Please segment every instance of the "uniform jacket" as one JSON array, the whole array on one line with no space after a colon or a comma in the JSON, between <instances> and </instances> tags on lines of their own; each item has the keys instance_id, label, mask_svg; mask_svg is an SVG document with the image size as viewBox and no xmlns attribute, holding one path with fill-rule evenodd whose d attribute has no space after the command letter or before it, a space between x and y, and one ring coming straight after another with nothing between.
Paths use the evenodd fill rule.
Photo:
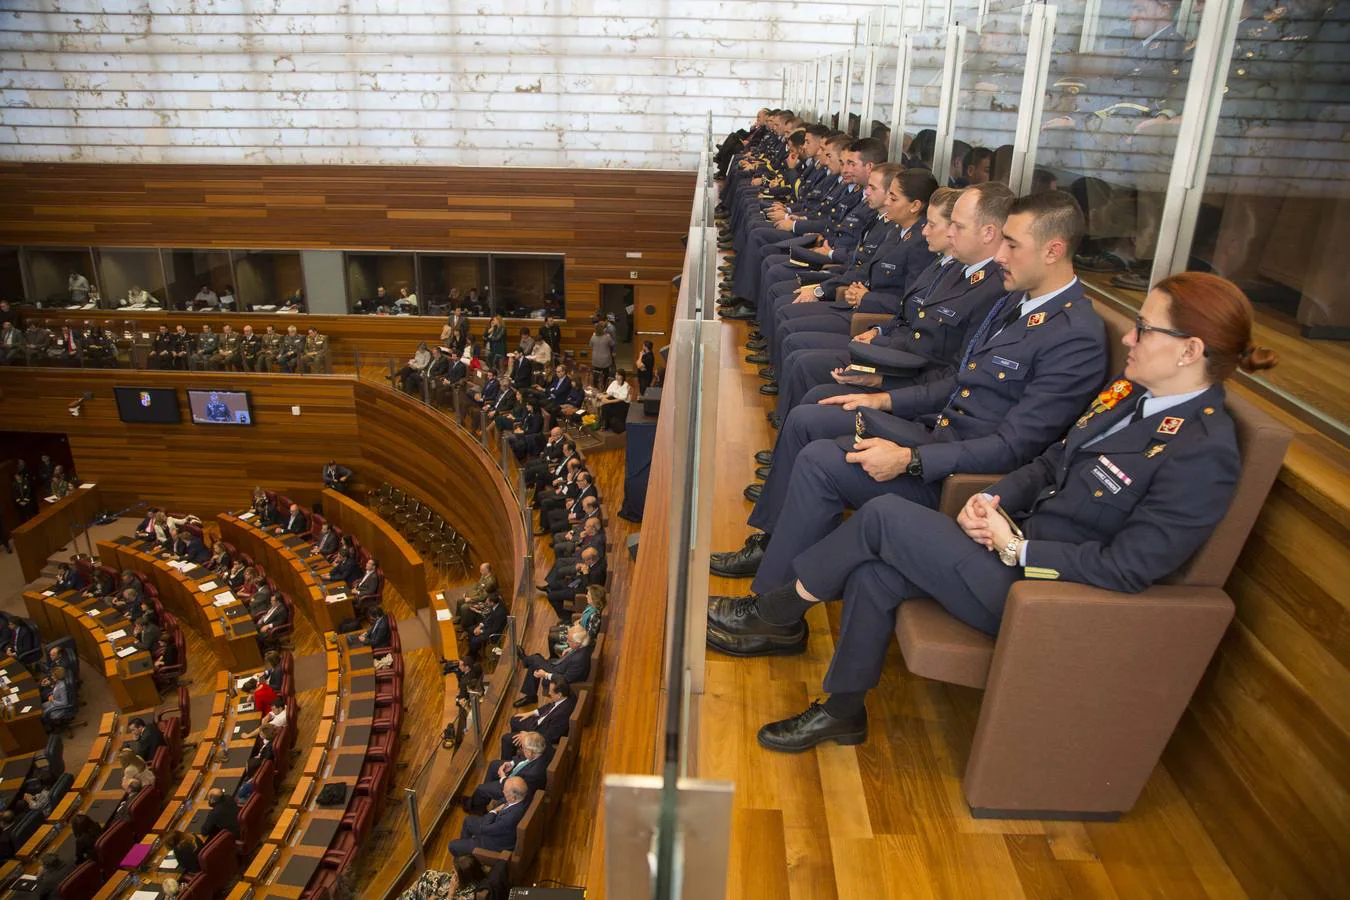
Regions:
<instances>
[{"instance_id":1,"label":"uniform jacket","mask_svg":"<svg viewBox=\"0 0 1350 900\"><path fill-rule=\"evenodd\" d=\"M908 290L932 263L934 257L922 235L925 220L921 218L902 234L898 228L893 233L892 240L878 250L867 267L865 277L859 280L869 288L856 310L865 313L899 313Z\"/></svg>"},{"instance_id":2,"label":"uniform jacket","mask_svg":"<svg viewBox=\"0 0 1350 900\"><path fill-rule=\"evenodd\" d=\"M1134 387L1132 395L1102 414L1086 413L1069 430L1067 436L1035 460L1001 479L989 490L1020 523L1027 538L1026 576L1067 580L1116 591L1137 592L1178 570L1210 536L1230 505L1240 470L1235 424L1224 407L1225 388L1216 384L1194 399L1146 417L1100 440L1093 440L1132 414L1143 388Z\"/></svg>"},{"instance_id":3,"label":"uniform jacket","mask_svg":"<svg viewBox=\"0 0 1350 900\"><path fill-rule=\"evenodd\" d=\"M902 314L882 328L882 334L872 341L876 346L915 355L915 362L923 361L922 367L937 366L949 369L956 365L976 330L992 307L1004 293L999 265L991 261L978 271L985 274L973 282L977 272L965 277L963 265L954 261L941 271L931 266L915 279L914 286L905 296Z\"/></svg>"},{"instance_id":4,"label":"uniform jacket","mask_svg":"<svg viewBox=\"0 0 1350 900\"><path fill-rule=\"evenodd\" d=\"M471 829L466 821L466 830L472 830L477 846L489 851L508 851L514 849L516 842L516 828L528 808L526 801L521 801L493 812L489 812L474 821Z\"/></svg>"},{"instance_id":5,"label":"uniform jacket","mask_svg":"<svg viewBox=\"0 0 1350 900\"><path fill-rule=\"evenodd\" d=\"M924 481L933 482L955 472L1007 472L1033 459L1064 433L1104 380L1107 357L1104 324L1084 295L1079 281L997 333L994 326L949 378L890 391L892 415L932 426L934 442L920 449ZM1007 302L1020 302L1020 294Z\"/></svg>"}]
</instances>

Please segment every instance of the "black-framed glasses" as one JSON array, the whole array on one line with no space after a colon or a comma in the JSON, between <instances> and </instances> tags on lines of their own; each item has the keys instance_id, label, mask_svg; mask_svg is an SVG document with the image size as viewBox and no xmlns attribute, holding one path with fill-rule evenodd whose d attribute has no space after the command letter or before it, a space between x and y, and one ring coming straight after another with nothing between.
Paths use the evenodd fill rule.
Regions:
<instances>
[{"instance_id":1,"label":"black-framed glasses","mask_svg":"<svg viewBox=\"0 0 1350 900\"><path fill-rule=\"evenodd\" d=\"M1136 317L1134 330L1136 341L1141 340L1143 333L1155 332L1178 338L1187 339L1195 336L1188 333L1173 329L1150 325L1144 322L1141 317Z\"/></svg>"}]
</instances>

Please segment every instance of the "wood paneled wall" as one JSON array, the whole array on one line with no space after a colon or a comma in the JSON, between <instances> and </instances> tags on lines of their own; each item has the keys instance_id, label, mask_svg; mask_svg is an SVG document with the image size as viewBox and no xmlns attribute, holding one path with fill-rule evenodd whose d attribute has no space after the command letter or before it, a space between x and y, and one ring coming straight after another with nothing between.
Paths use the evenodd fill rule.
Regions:
<instances>
[{"instance_id":1,"label":"wood paneled wall","mask_svg":"<svg viewBox=\"0 0 1350 900\"><path fill-rule=\"evenodd\" d=\"M528 542L515 502L490 457L443 415L393 391L346 376L231 375L224 373L144 372L0 368L0 418L14 431L66 432L80 477L98 485L106 506L115 510L140 501L206 517L247 506L252 488L262 484L308 504L321 495L321 465L332 458L354 469L357 495L387 479L423 498L467 539L476 557L491 562L509 587ZM179 396L184 422L178 425L127 424L119 421L112 386L217 388L250 391L256 425L246 426L193 426L183 392ZM77 419L70 416L66 406L86 390L94 394Z\"/></svg>"},{"instance_id":2,"label":"wood paneled wall","mask_svg":"<svg viewBox=\"0 0 1350 900\"><path fill-rule=\"evenodd\" d=\"M0 163L0 245L358 249L554 253L566 255L567 342L584 345L587 324L598 307L600 281L637 279L667 280L679 273L684 258L680 238L687 233L695 172L442 167L132 165Z\"/></svg>"}]
</instances>

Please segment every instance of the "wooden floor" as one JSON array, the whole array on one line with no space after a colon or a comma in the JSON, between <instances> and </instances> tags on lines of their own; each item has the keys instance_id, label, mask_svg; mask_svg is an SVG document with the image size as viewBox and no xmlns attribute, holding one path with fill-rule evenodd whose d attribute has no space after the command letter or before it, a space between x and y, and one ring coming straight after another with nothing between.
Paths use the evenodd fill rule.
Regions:
<instances>
[{"instance_id":1,"label":"wooden floor","mask_svg":"<svg viewBox=\"0 0 1350 900\"><path fill-rule=\"evenodd\" d=\"M1279 366L1259 374L1253 381L1267 383L1304 404L1341 423L1341 428L1350 432L1350 393L1344 388L1350 381L1350 341L1312 340L1302 337L1298 323L1287 313L1271 304L1253 303L1256 319L1253 338L1255 343L1276 350L1280 356ZM1111 286L1109 274L1080 272L1081 279L1098 291L1136 308L1142 303L1145 293Z\"/></svg>"},{"instance_id":2,"label":"wooden floor","mask_svg":"<svg viewBox=\"0 0 1350 900\"><path fill-rule=\"evenodd\" d=\"M812 900L866 898L1035 898L1119 898L1234 898L1247 897L1170 776L1161 766L1148 784L1136 809L1118 824L1092 824L972 819L963 801L960 783L978 712L979 692L929 681L907 673L895 648L881 687L869 696L872 738L856 749L831 745L797 756L768 753L757 746L754 733L762 723L799 712L819 691L838 631L835 610L815 609L808 653L802 657L738 660L710 653L705 694L700 706L700 778L734 780L736 788L728 897L734 900ZM728 322L719 407L713 550L736 548L749 530L743 521L751 509L740 492L752 479L752 453L773 444L755 367L743 362L746 325ZM712 578L711 594L744 593L749 581Z\"/></svg>"}]
</instances>

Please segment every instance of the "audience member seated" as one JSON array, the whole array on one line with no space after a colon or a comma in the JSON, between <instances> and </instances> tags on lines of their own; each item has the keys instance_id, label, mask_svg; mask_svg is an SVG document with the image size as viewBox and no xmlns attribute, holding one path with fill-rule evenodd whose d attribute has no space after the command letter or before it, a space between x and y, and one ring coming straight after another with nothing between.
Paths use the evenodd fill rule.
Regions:
<instances>
[{"instance_id":1,"label":"audience member seated","mask_svg":"<svg viewBox=\"0 0 1350 900\"><path fill-rule=\"evenodd\" d=\"M258 711L260 715L271 709L272 703L278 696L275 690L265 681L260 681L256 678L251 678L242 685L242 691L252 696L254 710Z\"/></svg>"},{"instance_id":2,"label":"audience member seated","mask_svg":"<svg viewBox=\"0 0 1350 900\"><path fill-rule=\"evenodd\" d=\"M148 726L142 717L137 716L131 719L128 725L129 731L133 739L130 749L137 756L144 760L153 761L157 749L165 744L162 734L158 726Z\"/></svg>"},{"instance_id":3,"label":"audience member seated","mask_svg":"<svg viewBox=\"0 0 1350 900\"><path fill-rule=\"evenodd\" d=\"M222 830L230 832L237 841L241 835L238 818L238 807L233 797L218 788L213 788L208 792L207 799L210 810L200 832L203 839L208 840Z\"/></svg>"},{"instance_id":4,"label":"audience member seated","mask_svg":"<svg viewBox=\"0 0 1350 900\"><path fill-rule=\"evenodd\" d=\"M286 725L288 720L286 700L282 696L278 696L273 699L271 708L261 719L259 727L240 736L246 739L251 739L259 736L263 726L269 725L278 731Z\"/></svg>"},{"instance_id":5,"label":"audience member seated","mask_svg":"<svg viewBox=\"0 0 1350 900\"><path fill-rule=\"evenodd\" d=\"M521 696L517 698L513 705L518 708L538 704L539 681L560 677L573 684L583 682L588 678L590 672L592 647L590 636L585 629L576 624L568 630L567 649L554 659L546 659L538 653L523 656L519 662L526 671L521 688Z\"/></svg>"},{"instance_id":6,"label":"audience member seated","mask_svg":"<svg viewBox=\"0 0 1350 900\"><path fill-rule=\"evenodd\" d=\"M527 452L537 454L537 458L526 464L522 471L526 485L537 492L541 490L564 472L569 455L568 446L572 448L571 452L575 454L575 445L566 439L561 427L553 426L545 439L540 441L538 447L527 447Z\"/></svg>"},{"instance_id":7,"label":"audience member seated","mask_svg":"<svg viewBox=\"0 0 1350 900\"><path fill-rule=\"evenodd\" d=\"M122 776L124 784L130 779L134 779L140 782L143 788L153 787L155 780L155 775L148 762L129 746L123 746L118 752L118 763L122 769Z\"/></svg>"},{"instance_id":8,"label":"audience member seated","mask_svg":"<svg viewBox=\"0 0 1350 900\"><path fill-rule=\"evenodd\" d=\"M210 552L206 547L197 533L191 529L183 528L179 532L173 543L173 553L177 558L201 565L205 564L210 558Z\"/></svg>"},{"instance_id":9,"label":"audience member seated","mask_svg":"<svg viewBox=\"0 0 1350 900\"><path fill-rule=\"evenodd\" d=\"M65 668L58 667L51 672L51 691L43 704L42 720L49 730L54 730L69 722L75 716L75 705L73 695L67 683Z\"/></svg>"},{"instance_id":10,"label":"audience member seated","mask_svg":"<svg viewBox=\"0 0 1350 900\"><path fill-rule=\"evenodd\" d=\"M495 851L509 851L514 849L516 842L516 828L527 809L526 799L529 792L525 782L517 777L508 777L502 786L503 802L485 814L468 816L462 827L460 837L449 844L449 851L455 856L470 854L476 849Z\"/></svg>"},{"instance_id":11,"label":"audience member seated","mask_svg":"<svg viewBox=\"0 0 1350 900\"><path fill-rule=\"evenodd\" d=\"M603 624L603 612L607 602L607 591L602 585L591 585L586 590L587 599L585 608L575 616L573 624L583 627L594 641ZM565 620L552 628L549 634L550 656L555 657L567 650L567 633L570 626Z\"/></svg>"},{"instance_id":12,"label":"audience member seated","mask_svg":"<svg viewBox=\"0 0 1350 900\"><path fill-rule=\"evenodd\" d=\"M78 568L66 563L61 563L58 567L57 581L52 585L51 590L58 594L73 590L77 591L82 589L86 583L84 577Z\"/></svg>"},{"instance_id":13,"label":"audience member seated","mask_svg":"<svg viewBox=\"0 0 1350 900\"><path fill-rule=\"evenodd\" d=\"M335 554L340 544L339 536L329 523L325 520L310 552L310 556L321 556L327 558Z\"/></svg>"},{"instance_id":14,"label":"audience member seated","mask_svg":"<svg viewBox=\"0 0 1350 900\"><path fill-rule=\"evenodd\" d=\"M152 610L148 610L142 615L133 628L133 634L135 638L135 646L142 650L152 650L160 640L162 634L162 630L158 622L158 615Z\"/></svg>"},{"instance_id":15,"label":"audience member seated","mask_svg":"<svg viewBox=\"0 0 1350 900\"><path fill-rule=\"evenodd\" d=\"M247 600L251 599L257 591L259 579L255 570L247 565L242 559L236 559L224 577L224 582L240 599Z\"/></svg>"},{"instance_id":16,"label":"audience member seated","mask_svg":"<svg viewBox=\"0 0 1350 900\"><path fill-rule=\"evenodd\" d=\"M391 631L387 614L383 607L376 605L371 612L371 623L365 631L358 634L349 635L348 644L352 647L360 647L381 648L387 646L390 640Z\"/></svg>"},{"instance_id":17,"label":"audience member seated","mask_svg":"<svg viewBox=\"0 0 1350 900\"><path fill-rule=\"evenodd\" d=\"M177 683L177 674L170 673L179 665L178 651L175 642L166 637L161 637L156 643L152 651L153 678L162 689Z\"/></svg>"},{"instance_id":18,"label":"audience member seated","mask_svg":"<svg viewBox=\"0 0 1350 900\"><path fill-rule=\"evenodd\" d=\"M40 858L40 867L38 876L30 892L38 900L58 900L60 896L59 888L61 884L70 873L70 869L57 853L48 851L42 854Z\"/></svg>"},{"instance_id":19,"label":"audience member seated","mask_svg":"<svg viewBox=\"0 0 1350 900\"><path fill-rule=\"evenodd\" d=\"M459 599L451 621L462 630L469 631L481 620L481 615L487 596L498 592L498 582L490 563L485 562L480 565L480 579Z\"/></svg>"},{"instance_id":20,"label":"audience member seated","mask_svg":"<svg viewBox=\"0 0 1350 900\"><path fill-rule=\"evenodd\" d=\"M77 813L71 820L71 828L75 839L74 850L74 861L77 866L85 862L96 859L95 844L103 832L102 826L94 819L83 813Z\"/></svg>"},{"instance_id":21,"label":"audience member seated","mask_svg":"<svg viewBox=\"0 0 1350 900\"><path fill-rule=\"evenodd\" d=\"M285 672L282 662L281 654L276 651L269 651L264 654L264 669L259 673L258 678L269 685L277 694L281 696L285 678Z\"/></svg>"},{"instance_id":22,"label":"audience member seated","mask_svg":"<svg viewBox=\"0 0 1350 900\"><path fill-rule=\"evenodd\" d=\"M166 845L172 854L178 865L178 872L183 875L191 875L201 871L199 855L204 843L203 839L188 831L178 831L171 834L166 841Z\"/></svg>"},{"instance_id":23,"label":"audience member seated","mask_svg":"<svg viewBox=\"0 0 1350 900\"><path fill-rule=\"evenodd\" d=\"M508 724L508 731L501 736L501 758L510 759L519 752L526 736L531 733L539 734L552 748L563 737L567 735L569 728L569 718L576 706L577 699L566 679L558 675L544 682L544 697L540 705L531 712L511 717Z\"/></svg>"},{"instance_id":24,"label":"audience member seated","mask_svg":"<svg viewBox=\"0 0 1350 900\"><path fill-rule=\"evenodd\" d=\"M287 327L287 333L281 339L279 351L277 355L277 365L280 371L288 373L297 373L305 350L305 338L298 334L296 326L292 325Z\"/></svg>"},{"instance_id":25,"label":"audience member seated","mask_svg":"<svg viewBox=\"0 0 1350 900\"><path fill-rule=\"evenodd\" d=\"M544 585L538 586L545 594L560 620L566 621L567 615L565 605L594 585L603 585L606 575L604 562L595 547L587 547L574 563L566 564L562 561L556 562Z\"/></svg>"},{"instance_id":26,"label":"audience member seated","mask_svg":"<svg viewBox=\"0 0 1350 900\"><path fill-rule=\"evenodd\" d=\"M52 790L55 779L50 769L43 769L31 780L32 790L22 793L19 799L19 804L24 811L35 811L40 813L44 816L50 815L54 802Z\"/></svg>"},{"instance_id":27,"label":"audience member seated","mask_svg":"<svg viewBox=\"0 0 1350 900\"><path fill-rule=\"evenodd\" d=\"M256 524L260 527L269 527L280 523L280 519L275 502L269 494L261 487L256 487L253 492L251 507L257 520Z\"/></svg>"},{"instance_id":28,"label":"audience member seated","mask_svg":"<svg viewBox=\"0 0 1350 900\"><path fill-rule=\"evenodd\" d=\"M490 805L504 801L504 785L508 778L518 778L525 782L528 794L545 787L548 766L552 756L552 747L540 733L530 731L519 734L515 744L515 753L507 758L493 761L487 765L487 777L463 803L464 810L471 813L483 813Z\"/></svg>"},{"instance_id":29,"label":"audience member seated","mask_svg":"<svg viewBox=\"0 0 1350 900\"><path fill-rule=\"evenodd\" d=\"M492 592L485 597L483 610L479 622L468 630L468 652L471 657L478 658L484 647L496 641L504 631L507 624L508 615L506 607L502 604L499 593Z\"/></svg>"},{"instance_id":30,"label":"audience member seated","mask_svg":"<svg viewBox=\"0 0 1350 900\"><path fill-rule=\"evenodd\" d=\"M293 503L288 507L287 516L284 522L275 528L276 534L292 534L299 535L308 534L310 530L310 525L307 517L297 504Z\"/></svg>"},{"instance_id":31,"label":"audience member seated","mask_svg":"<svg viewBox=\"0 0 1350 900\"><path fill-rule=\"evenodd\" d=\"M378 561L373 557L369 557L365 565L364 572L353 584L352 589L358 602L363 600L367 603L372 602L369 598L377 598L380 594L382 586L382 579L378 569Z\"/></svg>"},{"instance_id":32,"label":"audience member seated","mask_svg":"<svg viewBox=\"0 0 1350 900\"><path fill-rule=\"evenodd\" d=\"M244 776L244 780L251 780L264 761L275 759L275 741L278 731L277 727L269 723L260 725L254 744L247 762Z\"/></svg>"},{"instance_id":33,"label":"audience member seated","mask_svg":"<svg viewBox=\"0 0 1350 900\"><path fill-rule=\"evenodd\" d=\"M329 583L344 582L350 586L360 570L356 556L353 551L344 546L339 548L333 562L332 568L326 577Z\"/></svg>"},{"instance_id":34,"label":"audience member seated","mask_svg":"<svg viewBox=\"0 0 1350 900\"><path fill-rule=\"evenodd\" d=\"M622 434L626 428L626 420L630 405L634 401L633 388L623 370L619 369L615 373L614 378L607 387L599 411L600 429Z\"/></svg>"},{"instance_id":35,"label":"audience member seated","mask_svg":"<svg viewBox=\"0 0 1350 900\"><path fill-rule=\"evenodd\" d=\"M232 560L224 540L218 540L211 549L211 556L205 564L207 568L223 574L228 572L232 566Z\"/></svg>"},{"instance_id":36,"label":"audience member seated","mask_svg":"<svg viewBox=\"0 0 1350 900\"><path fill-rule=\"evenodd\" d=\"M278 617L282 619L273 626L284 624L287 617L284 604L281 600L280 595L275 593L269 583L255 571L249 571L252 579L252 590L248 600L248 609L255 622L261 621L267 614L273 610L274 602L281 604L283 612L273 617Z\"/></svg>"}]
</instances>

